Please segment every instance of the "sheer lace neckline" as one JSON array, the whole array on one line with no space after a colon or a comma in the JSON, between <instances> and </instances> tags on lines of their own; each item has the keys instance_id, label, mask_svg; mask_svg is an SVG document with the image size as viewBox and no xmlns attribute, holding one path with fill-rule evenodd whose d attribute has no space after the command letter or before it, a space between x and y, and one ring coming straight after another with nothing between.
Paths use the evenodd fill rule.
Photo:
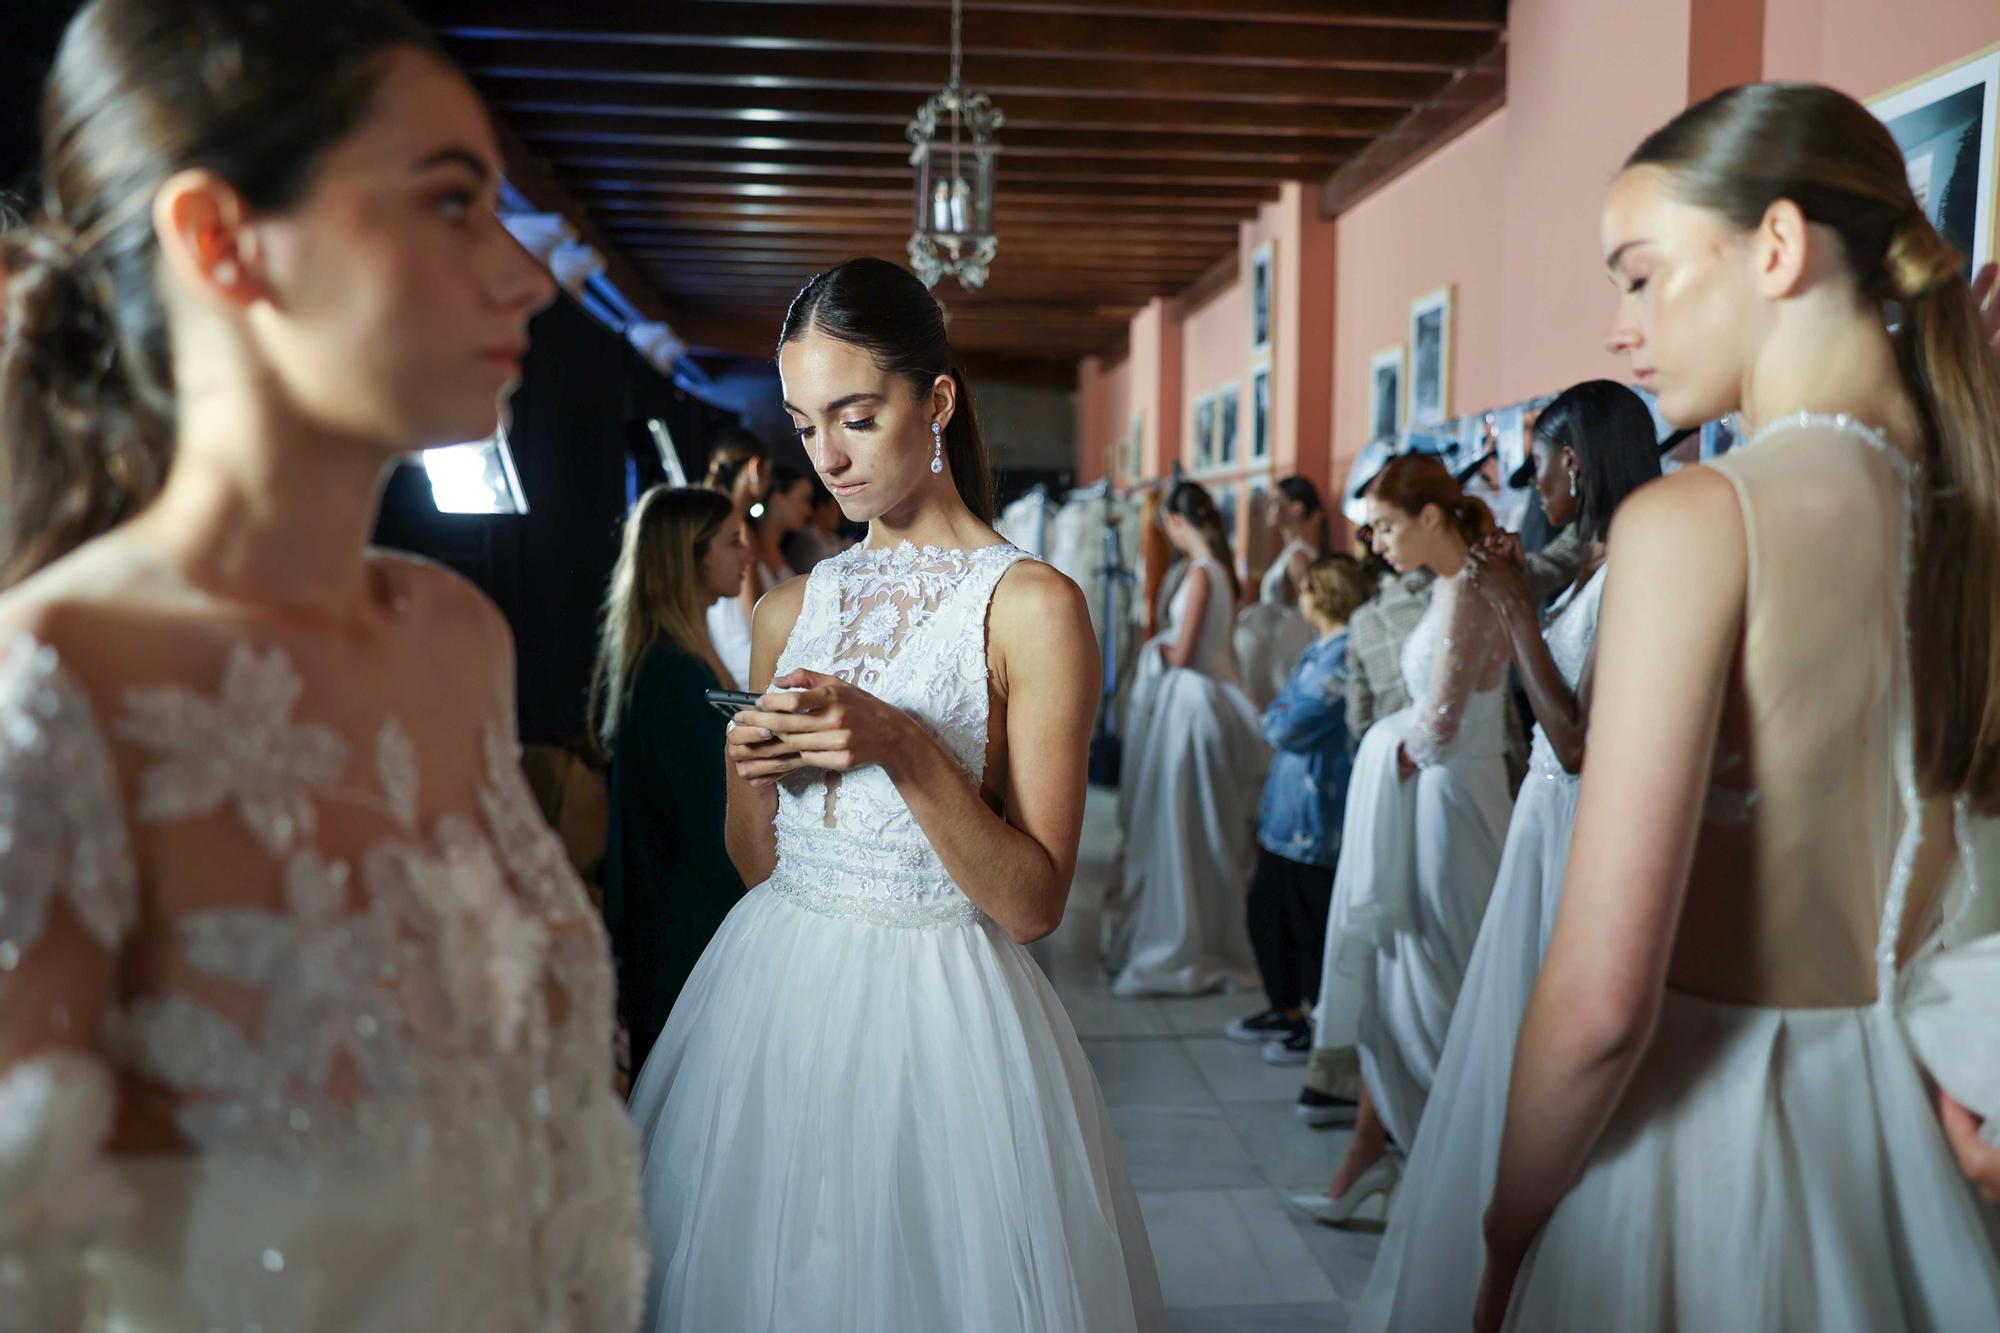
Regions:
<instances>
[{"instance_id":1,"label":"sheer lace neckline","mask_svg":"<svg viewBox=\"0 0 2000 1333\"><path fill-rule=\"evenodd\" d=\"M1012 543L1004 541L984 546L967 548L947 547L930 544L919 545L906 539L889 546L877 547L858 545L850 549L843 558L847 565L877 570L904 570L947 560L975 560L994 557L1015 549Z\"/></svg>"},{"instance_id":2,"label":"sheer lace neckline","mask_svg":"<svg viewBox=\"0 0 2000 1333\"><path fill-rule=\"evenodd\" d=\"M1758 429L1745 447L1753 447L1780 433L1802 429L1830 430L1852 435L1870 445L1905 469L1913 468L1915 463L1890 442L1885 432L1846 413L1826 413L1799 411L1770 421Z\"/></svg>"}]
</instances>

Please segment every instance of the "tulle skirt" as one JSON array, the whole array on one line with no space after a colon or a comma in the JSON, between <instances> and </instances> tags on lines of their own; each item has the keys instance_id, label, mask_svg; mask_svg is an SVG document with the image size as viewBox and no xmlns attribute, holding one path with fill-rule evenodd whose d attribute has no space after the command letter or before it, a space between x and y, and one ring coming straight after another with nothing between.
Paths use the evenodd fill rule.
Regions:
<instances>
[{"instance_id":1,"label":"tulle skirt","mask_svg":"<svg viewBox=\"0 0 2000 1333\"><path fill-rule=\"evenodd\" d=\"M2000 1329L2000 1215L1975 1197L1943 1137L1927 1090L1893 1008L1783 1010L1721 1004L1669 991L1657 1033L1582 1177L1557 1209L1522 1269L1507 1325L1511 1329L1821 1331L1853 1333Z\"/></svg>"},{"instance_id":2,"label":"tulle skirt","mask_svg":"<svg viewBox=\"0 0 2000 1333\"><path fill-rule=\"evenodd\" d=\"M694 971L632 1094L644 1146L643 1196L655 1254L645 1329L659 1333L857 1330L879 1333L1078 1333L1159 1328L1163 1322L1157 1276L1135 1197L1097 1083L1058 999L1029 955L994 925L889 926L814 913L763 887L737 904Z\"/></svg>"},{"instance_id":3,"label":"tulle skirt","mask_svg":"<svg viewBox=\"0 0 2000 1333\"><path fill-rule=\"evenodd\" d=\"M1364 738L1353 767L1324 955L1322 997L1317 1011L1316 1044L1324 1048L1358 1047L1364 1080L1387 1129L1406 1149L1414 1140L1500 861L1513 806L1500 747L1499 714L1492 715L1492 752L1455 754L1407 779L1399 778L1396 758L1408 712L1379 721Z\"/></svg>"},{"instance_id":4,"label":"tulle skirt","mask_svg":"<svg viewBox=\"0 0 2000 1333\"><path fill-rule=\"evenodd\" d=\"M1123 764L1120 811L1124 835L1118 925L1107 959L1115 995L1194 994L1221 988L1252 988L1258 982L1247 926L1247 888L1256 853L1253 822L1271 752L1261 736L1260 719L1238 687L1189 668L1159 668L1157 654L1148 653L1134 692L1132 741Z\"/></svg>"},{"instance_id":5,"label":"tulle skirt","mask_svg":"<svg viewBox=\"0 0 2000 1333\"><path fill-rule=\"evenodd\" d=\"M1577 783L1531 773L1520 794L1490 901L1475 944L1416 1140L1390 1209L1389 1226L1354 1318L1353 1329L1461 1332L1470 1327L1485 1258L1481 1216L1496 1172L1518 1029L1540 968L1559 902L1578 794Z\"/></svg>"}]
</instances>

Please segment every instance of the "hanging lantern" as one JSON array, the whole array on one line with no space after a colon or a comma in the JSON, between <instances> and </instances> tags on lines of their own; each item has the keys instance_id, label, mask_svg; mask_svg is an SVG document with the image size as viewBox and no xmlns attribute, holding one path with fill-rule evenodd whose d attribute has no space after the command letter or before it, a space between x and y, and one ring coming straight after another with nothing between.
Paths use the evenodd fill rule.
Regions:
<instances>
[{"instance_id":1,"label":"hanging lantern","mask_svg":"<svg viewBox=\"0 0 2000 1333\"><path fill-rule=\"evenodd\" d=\"M949 84L925 102L905 131L913 146L910 161L915 173L915 226L907 249L912 270L929 287L949 273L966 289L983 286L997 251L993 207L994 167L1000 145L992 138L1005 119L984 92L967 92L961 85L960 2L952 0L951 71Z\"/></svg>"}]
</instances>

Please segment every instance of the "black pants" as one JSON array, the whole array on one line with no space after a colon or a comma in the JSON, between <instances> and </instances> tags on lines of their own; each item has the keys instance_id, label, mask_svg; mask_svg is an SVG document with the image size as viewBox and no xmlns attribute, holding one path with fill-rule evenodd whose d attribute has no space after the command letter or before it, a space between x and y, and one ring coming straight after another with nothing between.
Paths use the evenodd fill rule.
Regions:
<instances>
[{"instance_id":1,"label":"black pants","mask_svg":"<svg viewBox=\"0 0 2000 1333\"><path fill-rule=\"evenodd\" d=\"M1335 871L1293 861L1260 848L1248 896L1248 929L1271 1007L1280 1010L1303 1008L1316 1001L1321 983L1321 966Z\"/></svg>"}]
</instances>

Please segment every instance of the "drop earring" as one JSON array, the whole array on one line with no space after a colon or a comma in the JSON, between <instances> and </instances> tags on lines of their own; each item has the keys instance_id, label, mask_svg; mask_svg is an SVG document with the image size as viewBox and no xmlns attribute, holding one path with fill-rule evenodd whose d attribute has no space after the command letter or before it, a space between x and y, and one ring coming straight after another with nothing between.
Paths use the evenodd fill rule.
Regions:
<instances>
[{"instance_id":1,"label":"drop earring","mask_svg":"<svg viewBox=\"0 0 2000 1333\"><path fill-rule=\"evenodd\" d=\"M1568 472L1568 489L1569 495L1573 498L1578 495L1577 474L1573 469Z\"/></svg>"},{"instance_id":2,"label":"drop earring","mask_svg":"<svg viewBox=\"0 0 2000 1333\"><path fill-rule=\"evenodd\" d=\"M931 428L934 438L934 455L929 467L933 474L943 473L945 466L943 455L942 427L941 423L933 422Z\"/></svg>"}]
</instances>

